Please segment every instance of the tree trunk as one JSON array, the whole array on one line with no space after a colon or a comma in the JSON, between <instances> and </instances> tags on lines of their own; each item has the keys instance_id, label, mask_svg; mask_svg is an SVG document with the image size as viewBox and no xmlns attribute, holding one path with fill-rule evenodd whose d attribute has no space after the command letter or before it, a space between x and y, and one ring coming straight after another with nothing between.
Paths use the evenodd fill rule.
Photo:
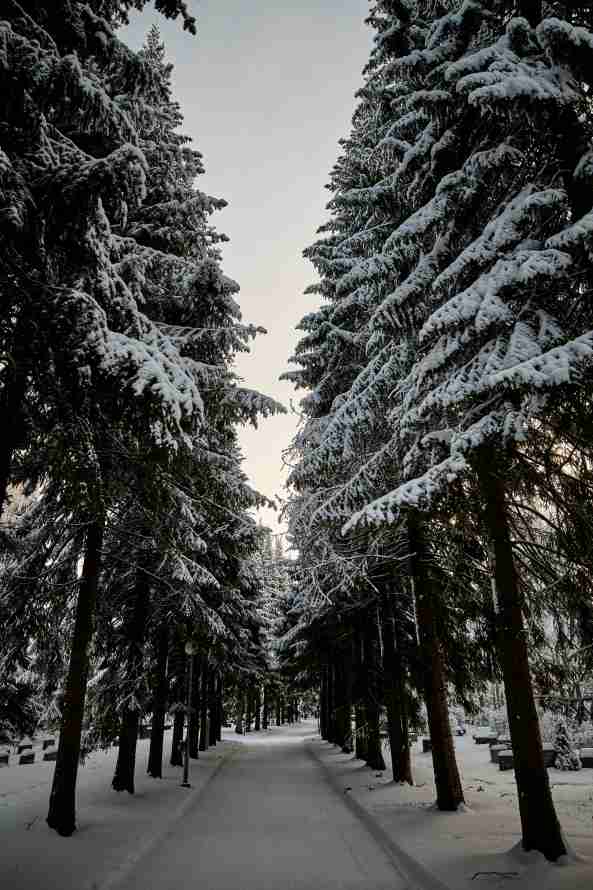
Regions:
<instances>
[{"instance_id":1,"label":"tree trunk","mask_svg":"<svg viewBox=\"0 0 593 890\"><path fill-rule=\"evenodd\" d=\"M263 691L263 702L262 725L262 729L267 730L269 726L269 694L268 689L266 684L264 682Z\"/></svg>"},{"instance_id":2,"label":"tree trunk","mask_svg":"<svg viewBox=\"0 0 593 890\"><path fill-rule=\"evenodd\" d=\"M497 611L497 635L502 667L522 829L522 845L525 850L538 850L549 860L553 861L567 852L552 798L547 770L544 764L541 735L534 697L528 659L528 650L522 610L523 601L515 570L505 497L505 485L497 469L496 457L490 452L483 452L479 468L479 478L485 502L484 518L493 551L494 584L493 588Z\"/></svg>"},{"instance_id":3,"label":"tree trunk","mask_svg":"<svg viewBox=\"0 0 593 890\"><path fill-rule=\"evenodd\" d=\"M437 619L438 598L429 569L429 555L426 548L420 522L416 516L410 513L408 519L411 574L415 597L421 664L431 743L438 809L445 811L456 811L464 799L456 758L449 718L447 688L441 640L439 635Z\"/></svg>"},{"instance_id":4,"label":"tree trunk","mask_svg":"<svg viewBox=\"0 0 593 890\"><path fill-rule=\"evenodd\" d=\"M217 727L218 699L217 701L217 674L211 667L208 687L209 722L209 732L208 743L211 747L216 745L218 736Z\"/></svg>"},{"instance_id":5,"label":"tree trunk","mask_svg":"<svg viewBox=\"0 0 593 890\"><path fill-rule=\"evenodd\" d=\"M218 676L217 693L217 716L216 735L217 741L222 741L222 733L224 713L223 711L224 705L224 677L222 672L219 672Z\"/></svg>"},{"instance_id":6,"label":"tree trunk","mask_svg":"<svg viewBox=\"0 0 593 890\"><path fill-rule=\"evenodd\" d=\"M164 730L167 702L168 689L167 674L167 665L169 634L167 622L163 621L159 629L156 644L156 674L153 695L153 713L147 773L154 778L162 778L162 768L164 737Z\"/></svg>"},{"instance_id":7,"label":"tree trunk","mask_svg":"<svg viewBox=\"0 0 593 890\"><path fill-rule=\"evenodd\" d=\"M194 668L193 685L191 698L192 718L189 723L189 756L193 759L199 759L199 732L200 724L198 715L200 714L200 692L201 682L202 660L199 655L194 655Z\"/></svg>"},{"instance_id":8,"label":"tree trunk","mask_svg":"<svg viewBox=\"0 0 593 890\"><path fill-rule=\"evenodd\" d=\"M170 766L183 766L183 736L185 717L184 711L186 691L186 658L179 628L177 628L171 641L171 648L169 660L169 665L174 678L173 689L173 701L177 707L173 717L173 727L170 760Z\"/></svg>"},{"instance_id":9,"label":"tree trunk","mask_svg":"<svg viewBox=\"0 0 593 890\"><path fill-rule=\"evenodd\" d=\"M364 668L362 650L363 644L361 635L358 627L355 627L353 642L353 661L355 672L355 759L367 760L367 724L365 711L363 694L365 686Z\"/></svg>"},{"instance_id":10,"label":"tree trunk","mask_svg":"<svg viewBox=\"0 0 593 890\"><path fill-rule=\"evenodd\" d=\"M393 776L394 782L406 782L413 786L413 781L409 741L404 666L392 599L388 596L383 598L382 608L383 661L384 691Z\"/></svg>"},{"instance_id":11,"label":"tree trunk","mask_svg":"<svg viewBox=\"0 0 593 890\"><path fill-rule=\"evenodd\" d=\"M281 726L281 698L279 694L276 698L276 726Z\"/></svg>"},{"instance_id":12,"label":"tree trunk","mask_svg":"<svg viewBox=\"0 0 593 890\"><path fill-rule=\"evenodd\" d=\"M208 690L210 669L209 669L207 656L205 656L202 662L202 667L200 689L200 726L199 751L206 751L208 748L208 738L209 734L208 727Z\"/></svg>"},{"instance_id":13,"label":"tree trunk","mask_svg":"<svg viewBox=\"0 0 593 890\"><path fill-rule=\"evenodd\" d=\"M252 732L251 731L253 716L253 690L251 684L247 688L246 703L246 710L245 729L246 733Z\"/></svg>"},{"instance_id":14,"label":"tree trunk","mask_svg":"<svg viewBox=\"0 0 593 890\"><path fill-rule=\"evenodd\" d=\"M345 753L350 753L352 749L350 745L351 733L351 672L351 651L347 649L336 652L336 719L335 723L336 729L336 736L335 740Z\"/></svg>"},{"instance_id":15,"label":"tree trunk","mask_svg":"<svg viewBox=\"0 0 593 890\"><path fill-rule=\"evenodd\" d=\"M259 683L258 683L255 690L254 703L254 727L255 731L261 731L261 692Z\"/></svg>"},{"instance_id":16,"label":"tree trunk","mask_svg":"<svg viewBox=\"0 0 593 890\"><path fill-rule=\"evenodd\" d=\"M363 627L366 687L367 693L365 708L368 728L367 739L367 763L373 769L382 771L386 768L382 752L380 729L381 688L381 676L380 649L376 611L374 607L366 613Z\"/></svg>"},{"instance_id":17,"label":"tree trunk","mask_svg":"<svg viewBox=\"0 0 593 890\"><path fill-rule=\"evenodd\" d=\"M170 761L170 766L183 766L183 734L185 718L184 710L176 710L174 714L172 739Z\"/></svg>"},{"instance_id":18,"label":"tree trunk","mask_svg":"<svg viewBox=\"0 0 593 890\"><path fill-rule=\"evenodd\" d=\"M86 536L84 560L79 590L69 666L67 675L57 757L50 797L47 824L63 836L71 836L76 828L75 805L76 780L80 754L81 736L89 662L89 648L92 638L95 608L101 562L101 551L103 536L103 521L97 519L89 525Z\"/></svg>"},{"instance_id":19,"label":"tree trunk","mask_svg":"<svg viewBox=\"0 0 593 890\"><path fill-rule=\"evenodd\" d=\"M242 691L238 693L237 700L237 705L238 707L236 719L235 732L238 734L243 734L244 730L244 726L243 721L245 709L245 695Z\"/></svg>"},{"instance_id":20,"label":"tree trunk","mask_svg":"<svg viewBox=\"0 0 593 890\"><path fill-rule=\"evenodd\" d=\"M319 711L320 735L323 740L327 740L328 736L328 669L326 664L322 664L321 669L321 677L319 697Z\"/></svg>"},{"instance_id":21,"label":"tree trunk","mask_svg":"<svg viewBox=\"0 0 593 890\"><path fill-rule=\"evenodd\" d=\"M133 596L134 596L133 609L127 632L129 642L128 655L128 670L135 690L142 673L144 647L150 595L150 590L146 575L143 571L138 570ZM125 790L130 794L134 794L134 778L140 711L138 707L125 706L122 714L117 761L112 786L117 792Z\"/></svg>"}]
</instances>

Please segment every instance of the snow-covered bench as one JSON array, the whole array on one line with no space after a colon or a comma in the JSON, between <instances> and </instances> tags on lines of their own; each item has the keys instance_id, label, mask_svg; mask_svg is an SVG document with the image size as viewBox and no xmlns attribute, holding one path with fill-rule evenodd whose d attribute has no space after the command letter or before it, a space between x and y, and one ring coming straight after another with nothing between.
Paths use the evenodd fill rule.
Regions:
<instances>
[{"instance_id":1,"label":"snow-covered bench","mask_svg":"<svg viewBox=\"0 0 593 890\"><path fill-rule=\"evenodd\" d=\"M492 763L498 763L499 752L508 750L508 744L494 744L490 746L490 757Z\"/></svg>"},{"instance_id":2,"label":"snow-covered bench","mask_svg":"<svg viewBox=\"0 0 593 890\"><path fill-rule=\"evenodd\" d=\"M580 755L581 765L586 768L593 768L593 747L584 747L580 749Z\"/></svg>"}]
</instances>

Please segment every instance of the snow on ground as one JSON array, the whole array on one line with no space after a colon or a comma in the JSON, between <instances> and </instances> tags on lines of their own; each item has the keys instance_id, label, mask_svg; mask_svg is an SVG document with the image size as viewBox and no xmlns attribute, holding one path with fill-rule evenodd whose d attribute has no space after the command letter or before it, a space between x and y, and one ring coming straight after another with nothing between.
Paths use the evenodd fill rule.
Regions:
<instances>
[{"instance_id":1,"label":"snow on ground","mask_svg":"<svg viewBox=\"0 0 593 890\"><path fill-rule=\"evenodd\" d=\"M591 890L593 886L593 770L587 768L575 773L549 769L555 803L566 837L576 855L561 864L548 864L539 854L526 854L516 848L520 833L514 774L490 763L488 745L477 746L469 735L455 740L467 803L466 810L453 814L440 813L433 807L435 795L430 754L421 754L419 742L414 747L413 762L416 787L393 785L388 769L380 776L349 755L315 737L316 725L306 722L295 727L238 737L229 729L223 742L191 762L191 791L180 788L181 768L165 767L162 781L145 776L148 741L138 743L137 793L133 796L110 789L118 749L94 753L80 769L77 800L78 830L71 838L61 838L45 824L54 763L46 762L18 766L14 756L9 767L0 767L0 887L12 890L108 890L188 812L193 802L226 759L247 745L282 745L301 737L332 774L335 783L360 804L379 829L453 890L473 890L482 884L494 888L516 887L525 890ZM168 761L170 732L165 747Z\"/></svg>"},{"instance_id":2,"label":"snow on ground","mask_svg":"<svg viewBox=\"0 0 593 890\"><path fill-rule=\"evenodd\" d=\"M549 864L540 854L523 852L518 845L520 830L515 778L513 770L503 771L490 762L489 746L476 744L469 734L455 740L467 807L456 813L440 813L434 806L435 795L431 754L421 754L421 742L415 743L412 758L416 786L397 785L390 781L389 749L384 750L388 771L378 774L336 747L319 740L311 742L312 748L337 781L367 812L387 835L453 890L462 890L483 885L492 888L512 887L527 890L591 890L593 886L593 769L567 773L550 767L549 773L555 805L572 854L557 864Z\"/></svg>"},{"instance_id":3,"label":"snow on ground","mask_svg":"<svg viewBox=\"0 0 593 890\"><path fill-rule=\"evenodd\" d=\"M45 824L55 763L39 762L29 765L17 765L18 758L11 756L11 765L0 769L0 887L12 890L105 890L180 818L222 763L238 749L232 740L225 740L190 762L190 789L181 788L182 769L168 766L171 732L165 735L165 752L163 778L158 781L146 775L149 740L139 741L136 769L136 794L114 792L111 788L118 748L92 754L79 770L77 801L77 830L71 838L61 838Z\"/></svg>"}]
</instances>

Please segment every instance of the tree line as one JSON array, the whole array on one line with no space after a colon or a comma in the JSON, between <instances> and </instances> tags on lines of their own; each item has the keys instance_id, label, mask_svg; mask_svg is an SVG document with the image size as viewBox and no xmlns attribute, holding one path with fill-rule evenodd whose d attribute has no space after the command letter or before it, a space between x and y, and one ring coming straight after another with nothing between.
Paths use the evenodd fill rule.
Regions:
<instances>
[{"instance_id":1,"label":"tree line","mask_svg":"<svg viewBox=\"0 0 593 890\"><path fill-rule=\"evenodd\" d=\"M61 726L47 823L61 835L70 836L76 827L75 794L79 762L90 750L119 741L113 788L133 793L136 747L143 712L153 713L148 773L161 776L166 713L173 714L172 763L178 763L187 704L189 666L193 669L190 752L195 755L220 737L223 694L265 675L269 668L259 604L262 586L259 558L263 535L250 512L267 501L250 486L242 468L237 428L284 409L272 399L243 387L232 362L263 329L243 321L236 297L239 286L222 272L220 246L225 238L212 223L212 215L226 203L199 190L194 182L203 171L202 156L181 131L183 116L171 88L171 69L156 27L139 52L132 52L118 36L130 10L142 10L145 0L6 0L0 14L0 286L0 503L2 507L0 593L0 681L4 729L10 734L32 729L41 709ZM194 34L197 26L182 0L157 0L156 8Z\"/></svg>"},{"instance_id":2,"label":"tree line","mask_svg":"<svg viewBox=\"0 0 593 890\"><path fill-rule=\"evenodd\" d=\"M439 809L454 810L464 801L449 720L449 700L471 707L487 680L503 682L518 791L523 846L554 860L566 852L543 758L536 697L560 689L572 691L571 658L581 652L590 672L593 625L591 521L592 468L591 401L593 322L591 307L593 208L591 197L593 115L590 99L593 41L591 4L525 0L373 0L368 20L374 39L349 132L330 176L328 218L305 253L319 277L307 292L319 297L318 307L304 317L289 379L304 391L302 423L289 451L292 466L287 514L292 541L300 554L300 600L282 641L285 669L320 685L322 734L349 750L355 743L371 765L383 768L379 735L380 709L385 706L395 780L410 781L409 732L422 705L426 707ZM358 731L352 740L351 711Z\"/></svg>"}]
</instances>

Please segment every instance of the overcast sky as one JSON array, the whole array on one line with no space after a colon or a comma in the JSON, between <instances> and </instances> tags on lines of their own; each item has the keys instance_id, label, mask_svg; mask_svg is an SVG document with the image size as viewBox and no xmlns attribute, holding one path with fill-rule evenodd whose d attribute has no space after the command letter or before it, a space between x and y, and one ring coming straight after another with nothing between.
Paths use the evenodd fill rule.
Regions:
<instances>
[{"instance_id":1,"label":"overcast sky","mask_svg":"<svg viewBox=\"0 0 593 890\"><path fill-rule=\"evenodd\" d=\"M149 10L131 15L131 24L120 35L134 48L140 47L152 23L159 25L170 62L174 63L174 90L185 117L184 131L193 138L195 146L203 153L206 172L197 183L200 189L228 201L229 206L216 216L217 227L232 239L223 249L223 270L241 285L239 299L245 321L263 325L269 333L255 341L251 355L238 359L238 369L246 384L298 408L299 393L277 377L286 370L299 334L294 328L303 315L315 307L315 297L303 297L303 289L315 279L313 268L301 257L302 250L314 240L317 227L323 222L329 193L324 187L338 154L338 140L349 133L356 89L361 85L361 71L368 58L371 36L364 20L368 10L368 0L248 0L187 0L189 9L198 18L198 37L189 36L180 27ZM257 431L247 430L241 433L245 471L256 488L268 496L283 495L282 453L297 429L297 415L264 420ZM267 510L262 518L277 531L279 518Z\"/></svg>"}]
</instances>

